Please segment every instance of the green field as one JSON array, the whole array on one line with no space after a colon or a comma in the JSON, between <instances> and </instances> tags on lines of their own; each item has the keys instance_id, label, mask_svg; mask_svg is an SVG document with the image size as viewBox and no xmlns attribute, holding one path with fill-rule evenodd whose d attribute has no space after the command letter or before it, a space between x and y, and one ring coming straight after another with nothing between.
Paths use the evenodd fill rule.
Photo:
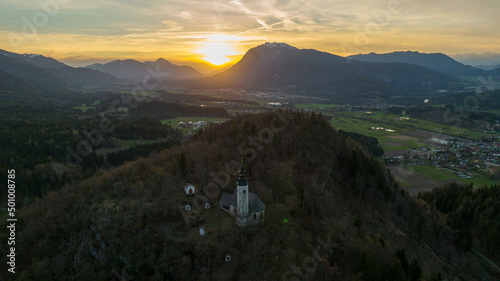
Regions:
<instances>
[{"instance_id":1,"label":"green field","mask_svg":"<svg viewBox=\"0 0 500 281\"><path fill-rule=\"evenodd\" d=\"M484 110L484 112L492 113L498 115L500 115L500 109L494 109L492 110Z\"/></svg>"},{"instance_id":2,"label":"green field","mask_svg":"<svg viewBox=\"0 0 500 281\"><path fill-rule=\"evenodd\" d=\"M73 107L74 109L78 109L83 110L81 111L85 113L87 110L92 109L96 110L94 109L96 109L96 105L99 105L101 101L100 100L96 100L94 103L89 106L85 105L87 104L82 104L81 106L77 107Z\"/></svg>"},{"instance_id":3,"label":"green field","mask_svg":"<svg viewBox=\"0 0 500 281\"><path fill-rule=\"evenodd\" d=\"M205 121L209 123L213 123L217 121L221 122L229 120L228 118L210 117L177 117L173 119L167 119L160 121L164 124L167 124L174 128L180 129L185 133L189 132L191 131L192 132L196 131L194 129L186 128L182 128L177 124L180 122L190 122Z\"/></svg>"},{"instance_id":4,"label":"green field","mask_svg":"<svg viewBox=\"0 0 500 281\"><path fill-rule=\"evenodd\" d=\"M397 130L393 133L384 131L372 130L369 128L374 127L381 127L386 126L382 123L376 122L372 122L351 117L347 116L347 117L341 116L343 117L333 117L331 121L332 126L338 130L350 131L360 133L369 136L377 138L381 142L385 140L389 140L388 136L394 135L398 135L401 133ZM388 127L388 129L396 129L393 127Z\"/></svg>"},{"instance_id":5,"label":"green field","mask_svg":"<svg viewBox=\"0 0 500 281\"><path fill-rule=\"evenodd\" d=\"M428 147L428 145L421 144L413 141L406 141L398 140L397 142L401 144L402 145L384 145L384 143L383 142L381 146L385 151L398 150L403 150L407 149L412 148L416 149L422 147Z\"/></svg>"},{"instance_id":6,"label":"green field","mask_svg":"<svg viewBox=\"0 0 500 281\"><path fill-rule=\"evenodd\" d=\"M491 135L491 134L471 130L454 126L446 125L426 120L418 119L402 115L402 116L385 112L374 112L370 113L364 112L341 112L332 118L332 125L339 129L357 132L370 136L376 137L380 141L384 141L383 137L394 133L375 131L368 129L371 127L381 127L395 130L399 135L409 131L413 131L417 129L455 136L471 138L478 138Z\"/></svg>"},{"instance_id":7,"label":"green field","mask_svg":"<svg viewBox=\"0 0 500 281\"><path fill-rule=\"evenodd\" d=\"M409 166L406 166L407 169L414 171L420 174L428 177L434 180L439 181L443 181L452 179L455 180L460 180L461 178L450 171L445 169L437 169L436 167L427 165L413 165Z\"/></svg>"},{"instance_id":8,"label":"green field","mask_svg":"<svg viewBox=\"0 0 500 281\"><path fill-rule=\"evenodd\" d=\"M327 108L338 107L342 105L330 104L326 104L312 103L310 104L295 104L294 107L301 109L307 108L318 109L322 109Z\"/></svg>"},{"instance_id":9,"label":"green field","mask_svg":"<svg viewBox=\"0 0 500 281\"><path fill-rule=\"evenodd\" d=\"M78 109L83 110L81 111L85 113L87 110L91 109L94 109L95 111L96 107L94 106L86 106L86 104L82 104L81 106L77 107L73 107L74 109Z\"/></svg>"},{"instance_id":10,"label":"green field","mask_svg":"<svg viewBox=\"0 0 500 281\"><path fill-rule=\"evenodd\" d=\"M461 179L459 180L465 183L469 183L472 182L474 186L478 187L479 186L483 186L488 185L486 186L495 185L499 185L500 183L499 181L495 181L490 179L485 176L474 176L474 177L467 179Z\"/></svg>"},{"instance_id":11,"label":"green field","mask_svg":"<svg viewBox=\"0 0 500 281\"><path fill-rule=\"evenodd\" d=\"M406 166L406 168L414 171L420 174L428 177L434 180L438 181L455 180L459 181L463 183L473 183L476 187L480 186L500 184L498 181L491 180L487 176L481 175L477 175L470 178L462 178L450 171L446 169L437 169L436 167L427 165L412 165L410 166Z\"/></svg>"}]
</instances>

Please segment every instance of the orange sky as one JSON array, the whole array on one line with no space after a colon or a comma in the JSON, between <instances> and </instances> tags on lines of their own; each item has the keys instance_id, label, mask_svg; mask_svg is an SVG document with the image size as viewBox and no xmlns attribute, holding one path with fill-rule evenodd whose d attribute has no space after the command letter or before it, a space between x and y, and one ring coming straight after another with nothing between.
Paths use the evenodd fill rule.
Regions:
<instances>
[{"instance_id":1,"label":"orange sky","mask_svg":"<svg viewBox=\"0 0 500 281\"><path fill-rule=\"evenodd\" d=\"M268 41L285 42L299 48L312 48L341 55L374 52L387 52L403 50L411 50L423 52L462 53L500 52L500 0L480 0L476 1L460 0L453 1L445 0L377 0L363 1L315 0L305 1L301 0L209 1L193 0L153 1L147 4L140 0L120 1L116 0L88 1L56 0L3 0L0 15L0 49L21 53L36 53L53 57L71 65L80 66L117 59L155 60L162 57L174 63L192 65L201 71L208 72L235 62L250 48Z\"/></svg>"}]
</instances>

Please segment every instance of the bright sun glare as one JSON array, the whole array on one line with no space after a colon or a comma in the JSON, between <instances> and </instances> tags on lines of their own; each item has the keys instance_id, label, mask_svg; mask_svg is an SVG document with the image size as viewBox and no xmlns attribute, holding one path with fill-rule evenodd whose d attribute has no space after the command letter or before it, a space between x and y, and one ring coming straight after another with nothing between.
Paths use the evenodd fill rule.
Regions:
<instances>
[{"instance_id":1,"label":"bright sun glare","mask_svg":"<svg viewBox=\"0 0 500 281\"><path fill-rule=\"evenodd\" d=\"M214 65L221 65L231 61L230 57L239 54L233 48L230 44L223 42L204 42L202 47L196 51L204 55L203 60L204 60Z\"/></svg>"}]
</instances>

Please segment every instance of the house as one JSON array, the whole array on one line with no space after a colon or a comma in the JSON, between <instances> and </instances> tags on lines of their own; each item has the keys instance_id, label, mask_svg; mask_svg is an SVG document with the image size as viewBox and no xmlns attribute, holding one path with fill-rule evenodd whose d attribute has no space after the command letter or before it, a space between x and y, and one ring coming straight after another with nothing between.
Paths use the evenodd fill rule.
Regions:
<instances>
[{"instance_id":1,"label":"house","mask_svg":"<svg viewBox=\"0 0 500 281\"><path fill-rule=\"evenodd\" d=\"M194 195L195 193L195 187L191 184L187 183L184 187L184 188L186 195Z\"/></svg>"},{"instance_id":2,"label":"house","mask_svg":"<svg viewBox=\"0 0 500 281\"><path fill-rule=\"evenodd\" d=\"M225 211L230 213L235 218L237 225L244 227L250 225L254 225L264 222L265 206L258 196L248 190L248 183L244 166L242 161L236 188L233 194L228 193L224 193L219 201L220 207Z\"/></svg>"}]
</instances>

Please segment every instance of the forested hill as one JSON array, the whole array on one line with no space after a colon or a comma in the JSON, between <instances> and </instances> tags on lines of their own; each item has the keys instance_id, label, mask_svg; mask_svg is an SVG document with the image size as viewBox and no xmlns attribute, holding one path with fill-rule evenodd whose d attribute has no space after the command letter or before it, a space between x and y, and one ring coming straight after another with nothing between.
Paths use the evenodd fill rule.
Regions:
<instances>
[{"instance_id":1,"label":"forested hill","mask_svg":"<svg viewBox=\"0 0 500 281\"><path fill-rule=\"evenodd\" d=\"M199 133L187 144L139 159L49 194L19 212L20 221L16 240L17 280L122 280L409 280L474 279L463 271L465 261L453 246L455 235L446 225L443 218L421 201L415 201L399 188L382 162L372 157L356 142L337 133L320 115L278 111L261 114L240 116L219 126L213 126ZM232 192L235 186L240 157L243 157L248 173L249 189L260 197L266 206L265 224L241 229L235 225L233 219L216 205L223 191ZM194 184L198 189L196 198L186 197L182 188L187 182ZM203 225L208 232L200 238L199 229ZM10 273L1 270L0 277L5 281ZM207 201L213 206L208 210L199 205ZM193 207L190 212L184 211L184 205L189 202ZM7 256L1 255L0 262L5 264ZM8 245L3 237L0 245ZM468 261L470 268L475 263Z\"/></svg>"},{"instance_id":2,"label":"forested hill","mask_svg":"<svg viewBox=\"0 0 500 281\"><path fill-rule=\"evenodd\" d=\"M446 215L450 226L458 231L458 244L461 248L468 249L475 247L492 259L498 264L500 261L500 252L499 248L500 244L500 208L500 185L486 186L478 188L473 188L472 184L462 185L455 183L449 183L444 186L419 195L420 198L436 206L439 211Z\"/></svg>"}]
</instances>

